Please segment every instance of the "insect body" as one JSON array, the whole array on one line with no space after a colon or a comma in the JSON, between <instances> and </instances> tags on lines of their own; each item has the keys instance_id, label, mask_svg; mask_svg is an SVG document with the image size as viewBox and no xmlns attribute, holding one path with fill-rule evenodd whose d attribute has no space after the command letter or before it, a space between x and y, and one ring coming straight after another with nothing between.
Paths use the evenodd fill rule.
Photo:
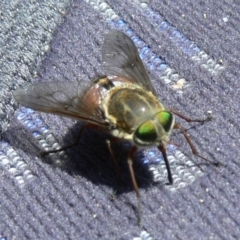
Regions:
<instances>
[{"instance_id":1,"label":"insect body","mask_svg":"<svg viewBox=\"0 0 240 240\"><path fill-rule=\"evenodd\" d=\"M126 83L122 84L117 78L113 80L106 79L114 86L107 92L107 95L103 101L103 111L107 120L113 125L111 132L113 136L125 139L129 141L134 145L141 147L142 146L157 146L163 142L167 143L168 139L168 133L171 129L173 124L173 118L171 114L164 111L164 107L150 91L147 91L135 84L131 83ZM166 119L167 123L163 121Z\"/></svg>"},{"instance_id":2,"label":"insect body","mask_svg":"<svg viewBox=\"0 0 240 240\"><path fill-rule=\"evenodd\" d=\"M183 118L188 121L202 121L200 120L192 120L175 111L166 110L159 101L142 62L139 57L137 49L131 39L123 33L112 29L106 37L103 47L103 65L105 69L106 75L93 81L88 84L83 82L60 82L62 81L48 83L44 82L31 85L26 89L20 89L14 92L15 99L21 104L36 110L78 119L84 122L88 126L94 126L105 130L110 133L113 137L131 142L132 146L128 156L128 163L133 185L138 197L140 196L132 165L132 160L137 149L152 146L156 146L162 152L168 174L168 178L170 185L173 181L166 153L166 146L169 140L170 133L173 128L178 128L182 131L188 142L194 154L206 160L206 159L197 153L185 131L179 124L175 124L173 113Z\"/></svg>"}]
</instances>

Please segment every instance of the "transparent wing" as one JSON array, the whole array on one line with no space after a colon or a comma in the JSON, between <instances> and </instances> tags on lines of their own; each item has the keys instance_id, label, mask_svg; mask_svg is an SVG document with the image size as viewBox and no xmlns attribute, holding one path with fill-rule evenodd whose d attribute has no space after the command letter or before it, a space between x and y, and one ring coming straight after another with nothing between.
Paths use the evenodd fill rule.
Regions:
<instances>
[{"instance_id":1,"label":"transparent wing","mask_svg":"<svg viewBox=\"0 0 240 240\"><path fill-rule=\"evenodd\" d=\"M131 81L136 83L142 86L148 90L155 94L155 91L149 78L145 68L139 56L138 51L136 47L132 41L128 36L121 32L116 30L111 30L107 36L106 36L102 51L103 65L105 69L107 75L127 77Z\"/></svg>"},{"instance_id":2,"label":"transparent wing","mask_svg":"<svg viewBox=\"0 0 240 240\"><path fill-rule=\"evenodd\" d=\"M82 121L89 122L99 125L106 126L101 109L99 109L98 98L99 100L99 93L95 87L95 85L91 83L92 84L81 82L71 82L44 82L31 85L26 89L20 89L16 90L13 94L17 102L24 106L40 111L64 116L77 119Z\"/></svg>"}]
</instances>

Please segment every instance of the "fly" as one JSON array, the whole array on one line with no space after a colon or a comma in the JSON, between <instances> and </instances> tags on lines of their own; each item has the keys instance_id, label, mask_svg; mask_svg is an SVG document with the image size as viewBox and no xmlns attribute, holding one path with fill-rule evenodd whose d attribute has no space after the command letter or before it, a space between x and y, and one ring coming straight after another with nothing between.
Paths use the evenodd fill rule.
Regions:
<instances>
[{"instance_id":1,"label":"fly","mask_svg":"<svg viewBox=\"0 0 240 240\"><path fill-rule=\"evenodd\" d=\"M193 120L172 109L166 109L158 99L144 66L139 56L137 48L129 37L120 31L112 30L106 37L103 45L102 56L106 76L94 80L89 83L79 82L44 82L31 85L26 89L19 89L14 92L14 96L17 102L27 107L40 111L77 119L85 123L81 132L88 127L92 127L104 130L112 136L108 142L108 148L114 159L115 159L112 149L113 139L126 140L131 143L131 148L129 152L127 161L131 178L138 200L138 206L140 206L140 193L132 165L134 155L138 149L155 146L161 151L167 169L169 185L173 183L173 180L166 152L166 147L169 142L170 135L173 129L180 129L190 146L193 154L209 162L209 160L199 155L183 127L175 122L174 114L188 122L203 122L207 120ZM138 223L140 226L140 207L138 207ZM51 152L62 150L66 148L62 148Z\"/></svg>"}]
</instances>

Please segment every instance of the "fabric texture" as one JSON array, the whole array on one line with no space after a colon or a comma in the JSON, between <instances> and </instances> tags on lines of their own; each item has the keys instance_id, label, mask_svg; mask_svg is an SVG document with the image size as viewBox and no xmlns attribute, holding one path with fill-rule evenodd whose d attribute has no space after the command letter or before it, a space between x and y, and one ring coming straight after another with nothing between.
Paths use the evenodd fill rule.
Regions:
<instances>
[{"instance_id":1,"label":"fabric texture","mask_svg":"<svg viewBox=\"0 0 240 240\"><path fill-rule=\"evenodd\" d=\"M67 0L47 1L1 0L0 5L0 117L1 121L0 158L0 239L177 239L240 239L240 209L239 202L240 182L239 173L240 153L239 149L240 89L240 63L239 59L240 45L240 2L236 0L200 1L191 0L183 1L136 1ZM209 115L213 116L213 120L205 123L187 123L176 116L176 120L184 126L200 154L213 162L220 162L221 166L217 167L193 155L189 146L178 129L173 132L168 149L168 156L173 175L174 185L168 185L166 169L160 152L155 148L138 151L134 159L134 167L141 194L142 225L138 227L136 213L137 201L129 173L126 160L130 144L116 144L114 151L120 163L121 182L117 184L115 166L106 144L107 135L93 130L85 130L78 145L63 152L56 153L43 157L40 152L47 149L54 149L73 143L78 136L82 123L75 120L34 111L17 104L12 94L15 89L25 87L32 83L47 81L88 81L104 74L101 51L104 38L111 29L117 29L131 37L137 47L161 102L168 108L172 108L191 118L204 119Z\"/></svg>"}]
</instances>

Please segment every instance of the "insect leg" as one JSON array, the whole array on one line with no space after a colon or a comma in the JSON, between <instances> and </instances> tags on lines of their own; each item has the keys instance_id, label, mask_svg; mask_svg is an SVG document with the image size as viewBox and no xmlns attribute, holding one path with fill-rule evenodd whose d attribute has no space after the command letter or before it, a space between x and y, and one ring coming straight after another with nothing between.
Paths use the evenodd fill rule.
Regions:
<instances>
[{"instance_id":1,"label":"insect leg","mask_svg":"<svg viewBox=\"0 0 240 240\"><path fill-rule=\"evenodd\" d=\"M170 167L169 164L168 157L167 159L166 147L162 145L161 144L158 148L161 152L163 156L163 157L166 167L168 175L169 184L173 184L173 180Z\"/></svg>"},{"instance_id":2,"label":"insect leg","mask_svg":"<svg viewBox=\"0 0 240 240\"><path fill-rule=\"evenodd\" d=\"M106 140L106 141L108 148L109 151L113 159L117 174L117 180L119 183L120 177L120 170L118 161L114 153L113 152L112 147L112 143L117 142L115 141L119 141L119 139L112 137L114 138L112 138L108 140Z\"/></svg>"},{"instance_id":3,"label":"insect leg","mask_svg":"<svg viewBox=\"0 0 240 240\"><path fill-rule=\"evenodd\" d=\"M180 129L189 145L191 149L193 154L212 164L216 166L219 166L220 164L219 162L215 162L211 161L204 157L199 154L193 144L190 138L187 134L186 130L179 124L175 123L174 127L172 128L176 129Z\"/></svg>"},{"instance_id":4,"label":"insect leg","mask_svg":"<svg viewBox=\"0 0 240 240\"><path fill-rule=\"evenodd\" d=\"M128 157L128 164L131 177L134 189L136 193L138 201L137 216L138 222L137 220L139 227L141 224L141 203L140 194L137 182L136 181L135 175L134 172L132 165L133 165L133 158L137 150L137 148L135 145L130 151Z\"/></svg>"},{"instance_id":5,"label":"insect leg","mask_svg":"<svg viewBox=\"0 0 240 240\"><path fill-rule=\"evenodd\" d=\"M77 145L78 144L83 133L86 130L87 126L88 125L84 125L81 129L79 134L75 142L66 146L64 146L58 149L46 151L42 151L41 154L43 156L47 155L47 154L59 152L67 149Z\"/></svg>"},{"instance_id":6,"label":"insect leg","mask_svg":"<svg viewBox=\"0 0 240 240\"><path fill-rule=\"evenodd\" d=\"M138 147L134 146L129 153L128 160L128 164L131 177L134 189L137 195L137 197L140 197L140 193L139 190L135 177L134 171L132 166L133 162L133 157L137 150L137 148Z\"/></svg>"},{"instance_id":7,"label":"insect leg","mask_svg":"<svg viewBox=\"0 0 240 240\"><path fill-rule=\"evenodd\" d=\"M188 117L187 117L179 112L173 109L168 109L168 111L174 114L188 122L204 122L211 121L213 118L210 116L209 116L205 119L192 119Z\"/></svg>"}]
</instances>

